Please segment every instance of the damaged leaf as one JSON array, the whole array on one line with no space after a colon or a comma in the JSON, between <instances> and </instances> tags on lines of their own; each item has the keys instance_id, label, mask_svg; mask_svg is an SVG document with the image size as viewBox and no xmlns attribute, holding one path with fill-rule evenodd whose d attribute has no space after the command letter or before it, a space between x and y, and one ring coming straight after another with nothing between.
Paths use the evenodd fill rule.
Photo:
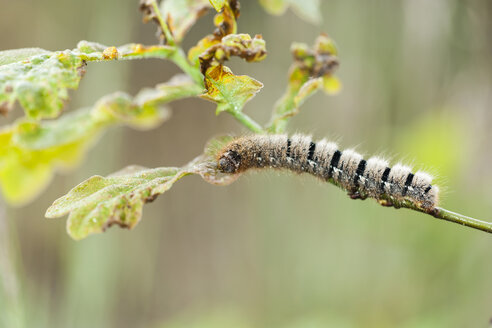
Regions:
<instances>
[{"instance_id":1,"label":"damaged leaf","mask_svg":"<svg viewBox=\"0 0 492 328\"><path fill-rule=\"evenodd\" d=\"M68 97L68 90L77 88L85 72L86 63L92 61L125 60L130 59L153 58L168 58L174 53L175 49L167 46L152 46L148 47L138 44L130 44L119 47L108 47L95 43L81 41L76 49L54 52L50 52L40 49L29 49L11 50L0 52L0 61L5 64L0 65L0 113L5 114L12 110L17 100L24 109L27 117L31 119L54 118L59 116Z\"/></svg>"},{"instance_id":2,"label":"damaged leaf","mask_svg":"<svg viewBox=\"0 0 492 328\"><path fill-rule=\"evenodd\" d=\"M246 103L259 92L263 85L262 83L246 75L236 76L232 72L228 67L222 65L218 65L209 68L205 75L206 93L201 95L202 98L218 103L216 113L218 114L224 111L232 113L240 112Z\"/></svg>"},{"instance_id":3,"label":"damaged leaf","mask_svg":"<svg viewBox=\"0 0 492 328\"><path fill-rule=\"evenodd\" d=\"M203 75L209 67L213 65L221 64L230 59L231 56L236 56L244 59L248 62L256 62L261 61L265 58L267 54L265 41L262 39L261 35L257 35L253 38L247 34L231 34L222 38L221 42L210 47L198 57Z\"/></svg>"},{"instance_id":4,"label":"damaged leaf","mask_svg":"<svg viewBox=\"0 0 492 328\"><path fill-rule=\"evenodd\" d=\"M134 99L125 93L119 92L103 97L91 108L81 109L67 114L55 121L38 122L26 119L22 119L11 125L0 130L0 187L7 201L13 205L22 205L35 197L44 189L51 179L55 171L76 166L83 158L88 149L94 144L106 129L119 124L123 124L140 129L148 129L153 128L169 117L168 111L159 107L164 104L173 100L198 95L203 90L189 80L182 77L173 79L167 84L161 84L152 89L143 89Z\"/></svg>"},{"instance_id":5,"label":"damaged leaf","mask_svg":"<svg viewBox=\"0 0 492 328\"><path fill-rule=\"evenodd\" d=\"M183 168L172 167L149 169L137 166L128 167L116 173L106 177L94 176L83 182L53 203L46 212L46 218L56 218L70 213L67 223L67 231L72 238L79 240L84 238L91 234L104 232L107 228L115 224L121 227L131 229L141 220L144 203L150 202L171 188L175 182L187 175L194 174L200 174L208 183L223 184L231 183L236 177L220 178L213 159L205 155L197 158Z\"/></svg>"},{"instance_id":6,"label":"damaged leaf","mask_svg":"<svg viewBox=\"0 0 492 328\"><path fill-rule=\"evenodd\" d=\"M239 2L235 0L230 0L228 1L219 1L211 2L219 12L216 15L214 19L214 24L216 28L213 33L206 36L199 41L196 46L192 47L188 52L188 57L189 61L199 67L198 57L209 48L214 45L219 44L224 36L237 33L237 23L236 21L239 16ZM222 8L222 10L217 9L218 8Z\"/></svg>"},{"instance_id":7,"label":"damaged leaf","mask_svg":"<svg viewBox=\"0 0 492 328\"><path fill-rule=\"evenodd\" d=\"M78 56L69 51L38 54L20 61L10 62L10 64L0 66L0 112L6 113L13 109L15 102L18 101L25 110L27 116L34 119L45 118L53 118L58 116L65 102L68 98L68 89L76 89L83 74L85 69L85 62ZM1 52L0 57L3 57Z\"/></svg>"},{"instance_id":8,"label":"damaged leaf","mask_svg":"<svg viewBox=\"0 0 492 328\"><path fill-rule=\"evenodd\" d=\"M306 44L298 43L294 43L291 50L293 54L294 62L289 71L289 82L285 93L276 105L268 128L270 132L279 133L284 132L289 118L298 114L300 105L310 96L320 89L324 90L329 95L335 94L341 89L341 82L332 74L338 67L337 50L333 41L327 35L323 34L316 39L314 48L310 49Z\"/></svg>"}]
</instances>

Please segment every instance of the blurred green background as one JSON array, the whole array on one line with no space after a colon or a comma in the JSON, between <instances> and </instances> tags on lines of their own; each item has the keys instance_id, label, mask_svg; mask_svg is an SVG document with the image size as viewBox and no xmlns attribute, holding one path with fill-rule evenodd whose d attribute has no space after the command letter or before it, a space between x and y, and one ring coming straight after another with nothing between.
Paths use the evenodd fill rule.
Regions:
<instances>
[{"instance_id":1,"label":"blurred green background","mask_svg":"<svg viewBox=\"0 0 492 328\"><path fill-rule=\"evenodd\" d=\"M125 128L109 131L77 170L57 175L50 187L32 203L19 209L0 204L0 324L4 327L291 327L488 327L492 314L492 236L409 211L384 208L373 201L352 201L338 189L306 176L268 172L247 175L229 187L213 187L197 177L184 178L170 191L145 207L143 220L132 232L115 228L77 243L66 236L64 219L46 220L43 214L52 201L89 176L108 174L132 163L150 167L181 165L200 153L206 141L216 135L243 131L230 115L214 115L215 104L196 99L172 103L173 118L154 131L140 132ZM269 16L255 0L242 1L239 32L264 35L269 53L264 63L246 64L235 58L229 65L235 73L247 74L265 83L264 90L247 105L246 112L261 122L267 122L274 103L283 93L291 60L289 49L291 41L311 43L324 30L338 42L341 65L338 75L344 84L343 93L333 98L319 93L304 104L301 114L293 119L289 131L311 133L317 138L328 137L367 154L383 154L394 162L401 160L436 174L443 189L442 206L478 218L492 220L492 128L492 1L445 0L367 1L343 0L322 1L323 24L315 27L289 11L282 17ZM155 26L142 24L137 0L69 1L2 0L0 9L0 50L32 46L53 50L72 48L83 39L113 45L132 42L155 43ZM79 90L73 93L67 111L89 105L106 94L120 89L134 94L140 89L169 79L179 70L169 62L151 60L91 64ZM183 44L187 49L213 28L210 13L193 28ZM12 122L22 111L18 109L1 124Z\"/></svg>"}]
</instances>

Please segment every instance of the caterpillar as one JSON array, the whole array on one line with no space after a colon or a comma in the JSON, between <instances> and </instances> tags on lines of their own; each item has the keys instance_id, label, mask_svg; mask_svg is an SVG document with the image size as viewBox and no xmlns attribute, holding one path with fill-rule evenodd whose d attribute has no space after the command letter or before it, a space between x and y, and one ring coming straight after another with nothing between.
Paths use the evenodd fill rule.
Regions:
<instances>
[{"instance_id":1,"label":"caterpillar","mask_svg":"<svg viewBox=\"0 0 492 328\"><path fill-rule=\"evenodd\" d=\"M431 184L432 178L429 174L419 171L412 173L410 167L399 164L389 167L388 162L378 157L372 157L366 160L358 153L351 149L339 150L337 144L324 139L315 143L310 136L297 134L290 137L283 135L253 135L234 138L219 150L216 157L218 171L229 174L240 173L253 168L271 168L286 169L300 173L308 173L325 181L331 181L347 191L352 199L374 198L384 205L392 206L394 201L399 202L409 202L418 207L426 210L430 210L437 206L438 200L439 188Z\"/></svg>"}]
</instances>

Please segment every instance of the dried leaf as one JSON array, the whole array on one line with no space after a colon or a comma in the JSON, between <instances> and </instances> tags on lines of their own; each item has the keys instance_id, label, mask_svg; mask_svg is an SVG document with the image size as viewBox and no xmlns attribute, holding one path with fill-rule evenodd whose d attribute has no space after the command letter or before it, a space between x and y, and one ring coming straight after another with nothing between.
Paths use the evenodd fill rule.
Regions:
<instances>
[{"instance_id":1,"label":"dried leaf","mask_svg":"<svg viewBox=\"0 0 492 328\"><path fill-rule=\"evenodd\" d=\"M216 15L214 19L214 25L217 27L213 33L206 36L197 43L197 45L191 48L188 53L188 59L197 66L199 65L198 57L209 48L221 42L222 38L227 35L237 33L237 24L236 20L239 15L239 3L235 0L225 1L215 2L215 4L211 1L214 8L222 8L222 10L218 9L219 12Z\"/></svg>"},{"instance_id":2,"label":"dried leaf","mask_svg":"<svg viewBox=\"0 0 492 328\"><path fill-rule=\"evenodd\" d=\"M265 42L260 35L256 35L253 39L249 34L231 34L222 38L221 42L210 47L199 56L199 60L202 73L203 75L209 67L214 65L221 64L230 59L231 56L236 56L244 59L248 62L256 62L261 61L266 58L266 46Z\"/></svg>"}]
</instances>

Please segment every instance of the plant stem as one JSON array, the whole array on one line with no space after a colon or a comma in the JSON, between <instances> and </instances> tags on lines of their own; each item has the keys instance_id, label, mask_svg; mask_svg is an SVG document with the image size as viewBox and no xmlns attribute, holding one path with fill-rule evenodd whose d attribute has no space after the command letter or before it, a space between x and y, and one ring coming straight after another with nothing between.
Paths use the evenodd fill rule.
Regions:
<instances>
[{"instance_id":1,"label":"plant stem","mask_svg":"<svg viewBox=\"0 0 492 328\"><path fill-rule=\"evenodd\" d=\"M156 0L152 0L152 6L155 12L160 25L166 38L166 44L173 46L175 45L175 41L172 34L169 29L169 28L167 24L164 20L162 16L162 14Z\"/></svg>"},{"instance_id":2,"label":"plant stem","mask_svg":"<svg viewBox=\"0 0 492 328\"><path fill-rule=\"evenodd\" d=\"M389 207L393 207L397 209L404 208L427 214L435 218L459 224L471 228L489 233L492 233L492 222L483 221L457 213L451 211L440 207L435 207L428 209L423 208L414 203L409 200L397 200L387 195L383 195L377 200L382 206ZM342 189L344 188L331 178L326 181ZM366 199L366 197L352 197L355 195L349 192L349 196L353 199Z\"/></svg>"},{"instance_id":3,"label":"plant stem","mask_svg":"<svg viewBox=\"0 0 492 328\"><path fill-rule=\"evenodd\" d=\"M437 207L431 211L426 213L436 218L441 219L463 225L464 226L479 230L490 233L492 233L492 223L465 216L461 214L453 212L443 208Z\"/></svg>"},{"instance_id":4,"label":"plant stem","mask_svg":"<svg viewBox=\"0 0 492 328\"><path fill-rule=\"evenodd\" d=\"M240 111L228 111L228 113L229 113L234 117L242 124L246 127L253 132L258 133L262 133L264 132L263 128L259 124L246 114Z\"/></svg>"},{"instance_id":5,"label":"plant stem","mask_svg":"<svg viewBox=\"0 0 492 328\"><path fill-rule=\"evenodd\" d=\"M425 209L421 208L410 202L397 202L393 200L389 200L389 203L384 206L392 206L396 208L406 208L420 212L430 215L435 218L459 224L464 226L483 231L488 233L492 233L492 223L480 220L457 213L451 211L440 207L435 207L431 209Z\"/></svg>"},{"instance_id":6,"label":"plant stem","mask_svg":"<svg viewBox=\"0 0 492 328\"><path fill-rule=\"evenodd\" d=\"M171 56L171 60L187 74L199 85L204 88L203 76L199 69L196 67L190 64L184 52L181 48L177 47L175 53Z\"/></svg>"}]
</instances>

